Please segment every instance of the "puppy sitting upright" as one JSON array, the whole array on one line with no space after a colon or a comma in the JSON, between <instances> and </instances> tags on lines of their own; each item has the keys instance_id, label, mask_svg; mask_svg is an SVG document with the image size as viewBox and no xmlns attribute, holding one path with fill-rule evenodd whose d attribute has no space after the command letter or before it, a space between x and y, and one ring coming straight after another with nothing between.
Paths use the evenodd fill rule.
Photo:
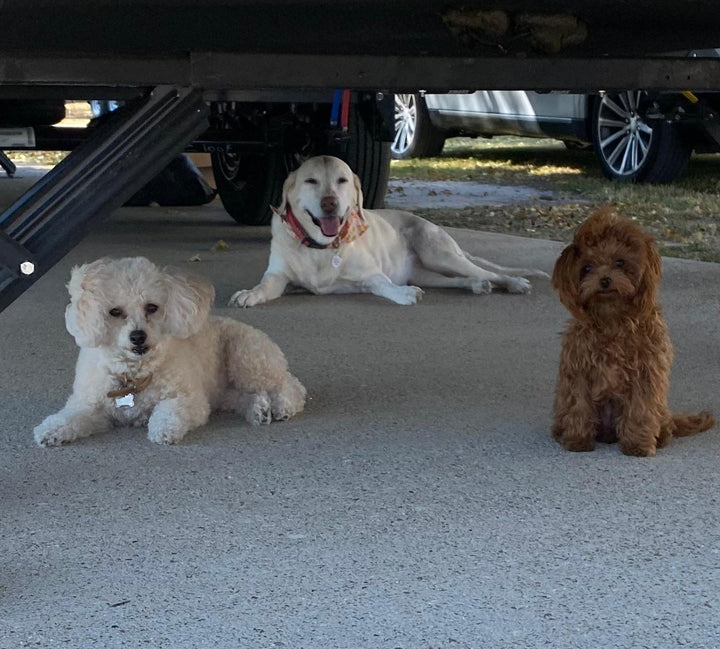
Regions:
<instances>
[{"instance_id":1,"label":"puppy sitting upright","mask_svg":"<svg viewBox=\"0 0 720 649\"><path fill-rule=\"evenodd\" d=\"M673 415L668 408L667 398L673 351L661 310L656 300L661 272L661 259L651 238L637 226L604 207L580 226L571 245L564 250L555 265L552 280L563 304L573 317L564 333L554 409L553 437L569 451L591 451L596 440L609 443L617 440L623 453L636 456L654 456L657 448L665 446L673 436L683 436L705 431L714 425L715 419L708 411L692 416Z\"/></svg>"},{"instance_id":2,"label":"puppy sitting upright","mask_svg":"<svg viewBox=\"0 0 720 649\"><path fill-rule=\"evenodd\" d=\"M228 318L208 317L215 289L205 280L160 269L143 257L112 260L102 259L73 269L68 287L71 299L65 314L66 326L80 348L72 394L61 411L46 418L34 431L35 441L42 446L55 445L107 430L114 425L148 426L149 440L166 444L178 442L190 431L206 423L211 410L224 409L242 413L251 425L289 418L303 409L306 390L288 370L284 354L263 332Z\"/></svg>"}]
</instances>

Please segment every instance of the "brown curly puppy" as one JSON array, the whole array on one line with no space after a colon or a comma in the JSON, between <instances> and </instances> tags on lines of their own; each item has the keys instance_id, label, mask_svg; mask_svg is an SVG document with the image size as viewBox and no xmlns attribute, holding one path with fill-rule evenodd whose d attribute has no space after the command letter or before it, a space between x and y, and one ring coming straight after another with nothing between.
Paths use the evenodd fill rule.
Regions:
<instances>
[{"instance_id":1,"label":"brown curly puppy","mask_svg":"<svg viewBox=\"0 0 720 649\"><path fill-rule=\"evenodd\" d=\"M623 453L636 456L654 456L657 448L665 446L673 436L684 436L708 430L716 423L710 412L686 416L672 414L666 404L673 351L661 310L656 300L661 271L661 259L650 236L633 223L614 214L610 208L602 208L580 226L571 245L564 250L555 264L552 281L561 301L573 317L564 333L554 408L553 437L569 451L591 451L596 440L609 443L617 440Z\"/></svg>"}]
</instances>

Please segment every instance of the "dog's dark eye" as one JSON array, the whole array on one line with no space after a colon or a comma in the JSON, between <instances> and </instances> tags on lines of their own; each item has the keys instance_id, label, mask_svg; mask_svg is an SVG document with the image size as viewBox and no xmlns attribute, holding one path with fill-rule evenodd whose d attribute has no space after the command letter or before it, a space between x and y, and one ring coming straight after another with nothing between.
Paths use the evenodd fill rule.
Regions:
<instances>
[{"instance_id":1,"label":"dog's dark eye","mask_svg":"<svg viewBox=\"0 0 720 649\"><path fill-rule=\"evenodd\" d=\"M340 177L337 182L340 184L349 182L348 181L348 179L344 177Z\"/></svg>"},{"instance_id":2,"label":"dog's dark eye","mask_svg":"<svg viewBox=\"0 0 720 649\"><path fill-rule=\"evenodd\" d=\"M118 307L113 307L115 308L110 309L109 313L112 317L116 318L123 317L124 314L122 309Z\"/></svg>"},{"instance_id":3,"label":"dog's dark eye","mask_svg":"<svg viewBox=\"0 0 720 649\"><path fill-rule=\"evenodd\" d=\"M310 177L305 180L305 183L316 185L314 184L318 184L318 181L314 178Z\"/></svg>"},{"instance_id":4,"label":"dog's dark eye","mask_svg":"<svg viewBox=\"0 0 720 649\"><path fill-rule=\"evenodd\" d=\"M148 314L152 314L157 312L158 311L158 307L157 305L152 303L148 303L145 307L145 313Z\"/></svg>"},{"instance_id":5,"label":"dog's dark eye","mask_svg":"<svg viewBox=\"0 0 720 649\"><path fill-rule=\"evenodd\" d=\"M593 270L593 265L591 264L587 264L582 268L582 272L581 270L583 276L589 273Z\"/></svg>"},{"instance_id":6,"label":"dog's dark eye","mask_svg":"<svg viewBox=\"0 0 720 649\"><path fill-rule=\"evenodd\" d=\"M623 259L617 259L615 262L615 266L619 267L623 267L625 264L625 260Z\"/></svg>"}]
</instances>

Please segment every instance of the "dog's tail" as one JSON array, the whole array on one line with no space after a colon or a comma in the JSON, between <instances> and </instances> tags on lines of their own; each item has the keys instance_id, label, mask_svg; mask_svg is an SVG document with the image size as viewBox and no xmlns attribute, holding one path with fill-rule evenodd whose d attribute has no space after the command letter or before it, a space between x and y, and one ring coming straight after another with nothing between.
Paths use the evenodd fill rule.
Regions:
<instances>
[{"instance_id":1,"label":"dog's tail","mask_svg":"<svg viewBox=\"0 0 720 649\"><path fill-rule=\"evenodd\" d=\"M468 260L477 265L488 270L498 273L512 276L531 277L538 277L549 278L550 274L538 269L533 269L506 267L496 264L486 259L472 255L463 250L463 254Z\"/></svg>"},{"instance_id":2,"label":"dog's tail","mask_svg":"<svg viewBox=\"0 0 720 649\"><path fill-rule=\"evenodd\" d=\"M673 414L673 436L680 437L688 436L706 431L715 426L716 422L715 418L710 411L705 410L695 415L677 414Z\"/></svg>"}]
</instances>

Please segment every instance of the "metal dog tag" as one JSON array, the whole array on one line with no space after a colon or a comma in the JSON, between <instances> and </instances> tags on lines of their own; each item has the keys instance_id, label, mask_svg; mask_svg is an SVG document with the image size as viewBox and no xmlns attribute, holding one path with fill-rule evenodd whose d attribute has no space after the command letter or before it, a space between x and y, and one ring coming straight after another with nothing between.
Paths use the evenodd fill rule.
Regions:
<instances>
[{"instance_id":1,"label":"metal dog tag","mask_svg":"<svg viewBox=\"0 0 720 649\"><path fill-rule=\"evenodd\" d=\"M128 408L134 406L134 394L131 393L124 396L115 398L115 402L116 408Z\"/></svg>"},{"instance_id":2,"label":"metal dog tag","mask_svg":"<svg viewBox=\"0 0 720 649\"><path fill-rule=\"evenodd\" d=\"M342 262L342 258L337 254L334 254L332 258L331 263L333 268L339 268Z\"/></svg>"}]
</instances>

